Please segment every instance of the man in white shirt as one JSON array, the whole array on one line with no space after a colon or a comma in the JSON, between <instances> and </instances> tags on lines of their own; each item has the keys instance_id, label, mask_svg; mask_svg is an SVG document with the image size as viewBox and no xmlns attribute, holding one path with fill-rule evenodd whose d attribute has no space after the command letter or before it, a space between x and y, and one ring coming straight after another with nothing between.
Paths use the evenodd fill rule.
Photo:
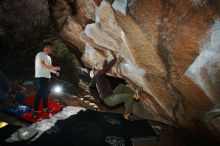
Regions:
<instances>
[{"instance_id":1,"label":"man in white shirt","mask_svg":"<svg viewBox=\"0 0 220 146\"><path fill-rule=\"evenodd\" d=\"M33 118L37 118L38 116L38 108L40 103L41 97L43 100L43 112L50 112L49 108L48 110L48 105L49 87L49 83L51 76L51 72L59 76L59 70L60 72L61 68L57 66L52 66L51 56L50 58L49 53L50 55L53 51L53 44L49 42L45 42L43 46L43 51L38 53L35 58L35 74L36 86L36 90L37 90L34 102L34 111L32 116Z\"/></svg>"}]
</instances>

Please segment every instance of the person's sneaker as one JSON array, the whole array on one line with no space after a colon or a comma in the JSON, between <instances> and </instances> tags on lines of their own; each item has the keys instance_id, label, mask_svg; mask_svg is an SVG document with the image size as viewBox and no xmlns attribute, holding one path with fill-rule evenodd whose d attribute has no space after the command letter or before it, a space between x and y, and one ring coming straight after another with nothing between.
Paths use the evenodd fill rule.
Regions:
<instances>
[{"instance_id":1,"label":"person's sneaker","mask_svg":"<svg viewBox=\"0 0 220 146\"><path fill-rule=\"evenodd\" d=\"M33 112L32 117L33 119L37 119L39 115L39 113L37 112Z\"/></svg>"},{"instance_id":2,"label":"person's sneaker","mask_svg":"<svg viewBox=\"0 0 220 146\"><path fill-rule=\"evenodd\" d=\"M47 108L43 108L43 112L48 113L53 112Z\"/></svg>"}]
</instances>

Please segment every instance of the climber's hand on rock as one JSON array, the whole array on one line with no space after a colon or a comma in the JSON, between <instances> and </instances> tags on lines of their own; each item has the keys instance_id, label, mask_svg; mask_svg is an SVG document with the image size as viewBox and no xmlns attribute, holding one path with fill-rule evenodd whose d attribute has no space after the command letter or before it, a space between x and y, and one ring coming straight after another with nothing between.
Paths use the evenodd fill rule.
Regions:
<instances>
[{"instance_id":1,"label":"climber's hand on rock","mask_svg":"<svg viewBox=\"0 0 220 146\"><path fill-rule=\"evenodd\" d=\"M125 59L122 57L120 56L117 58L118 62L118 63L122 63Z\"/></svg>"}]
</instances>

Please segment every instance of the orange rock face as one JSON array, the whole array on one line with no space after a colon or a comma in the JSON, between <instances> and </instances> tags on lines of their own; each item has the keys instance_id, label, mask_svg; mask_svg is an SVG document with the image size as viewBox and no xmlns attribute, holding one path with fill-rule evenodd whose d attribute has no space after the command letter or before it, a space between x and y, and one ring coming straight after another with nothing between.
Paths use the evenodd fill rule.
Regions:
<instances>
[{"instance_id":1,"label":"orange rock face","mask_svg":"<svg viewBox=\"0 0 220 146\"><path fill-rule=\"evenodd\" d=\"M83 54L82 59L86 66L93 68L95 64L103 62L105 58L109 61L112 57L112 51L116 56L120 56L124 59L120 64L116 64L112 69L111 74L125 79L135 86L139 86L143 87L145 93L143 103L149 108L155 117L146 117L144 118L154 119L178 126L189 127L196 127L198 121L204 121L205 115L211 111L213 107L219 103L220 99L220 39L220 11L216 8L220 5L220 1L192 0L187 0L177 1L171 0L167 1L161 0L122 0L108 1L86 0L86 2L80 0L76 0L75 7L76 14L67 13L71 8L65 0L59 0L53 7L53 13L55 20L58 24L61 36L66 41L78 47ZM61 17L58 9L63 4L65 14Z\"/></svg>"}]
</instances>

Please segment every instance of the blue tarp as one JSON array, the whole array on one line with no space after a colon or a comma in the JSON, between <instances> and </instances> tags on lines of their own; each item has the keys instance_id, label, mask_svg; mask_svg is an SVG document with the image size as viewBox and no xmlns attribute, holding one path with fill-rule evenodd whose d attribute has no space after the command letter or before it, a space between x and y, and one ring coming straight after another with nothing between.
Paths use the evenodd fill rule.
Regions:
<instances>
[{"instance_id":1,"label":"blue tarp","mask_svg":"<svg viewBox=\"0 0 220 146\"><path fill-rule=\"evenodd\" d=\"M32 110L32 107L25 104L17 104L19 105L10 106L4 109L5 112L11 114L15 116L19 116Z\"/></svg>"}]
</instances>

